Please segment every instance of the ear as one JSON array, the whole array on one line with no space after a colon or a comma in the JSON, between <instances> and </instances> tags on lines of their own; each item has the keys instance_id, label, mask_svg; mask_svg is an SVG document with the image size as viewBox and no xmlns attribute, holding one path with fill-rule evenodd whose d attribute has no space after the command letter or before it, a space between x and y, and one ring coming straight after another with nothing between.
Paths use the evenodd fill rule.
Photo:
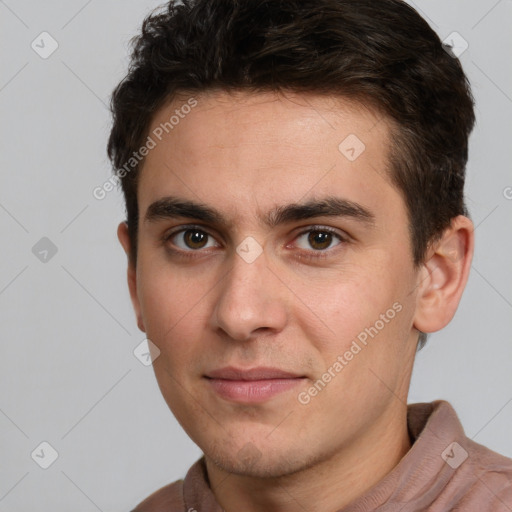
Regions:
<instances>
[{"instance_id":1,"label":"ear","mask_svg":"<svg viewBox=\"0 0 512 512\"><path fill-rule=\"evenodd\" d=\"M468 278L474 249L474 226L470 219L461 215L452 220L450 227L445 230L440 240L434 243L430 249L418 275L418 289L417 302L414 320L414 327L420 331L426 333L434 332L443 328L452 320L457 308Z\"/></svg>"},{"instance_id":2,"label":"ear","mask_svg":"<svg viewBox=\"0 0 512 512\"><path fill-rule=\"evenodd\" d=\"M128 226L126 222L121 222L118 227L117 234L119 240L126 254L128 259L127 280L132 303L136 316L138 328L145 333L145 329L141 313L140 303L137 292L137 278L136 267L130 255L130 238L128 230Z\"/></svg>"}]
</instances>

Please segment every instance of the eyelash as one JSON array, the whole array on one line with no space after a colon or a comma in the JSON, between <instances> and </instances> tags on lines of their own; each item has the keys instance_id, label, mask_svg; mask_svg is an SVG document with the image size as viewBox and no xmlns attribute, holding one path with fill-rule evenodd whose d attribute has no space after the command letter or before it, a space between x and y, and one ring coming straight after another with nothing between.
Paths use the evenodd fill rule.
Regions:
<instances>
[{"instance_id":1,"label":"eyelash","mask_svg":"<svg viewBox=\"0 0 512 512\"><path fill-rule=\"evenodd\" d=\"M298 257L301 260L319 260L327 258L332 255L332 252L340 245L347 243L348 239L332 228L325 226L315 225L317 226L311 226L297 234L294 240L307 233L314 232L328 233L333 235L341 242L333 248L322 250L303 251ZM171 248L167 245L170 239L176 235L191 230L197 230L203 232L209 237L215 238L202 226L198 225L189 225L185 226L182 226L178 229L166 234L162 237L162 243L167 246L167 250L173 254L178 255L179 257L191 259L199 257L197 253L206 252L199 249L184 251L180 249L175 249Z\"/></svg>"}]
</instances>

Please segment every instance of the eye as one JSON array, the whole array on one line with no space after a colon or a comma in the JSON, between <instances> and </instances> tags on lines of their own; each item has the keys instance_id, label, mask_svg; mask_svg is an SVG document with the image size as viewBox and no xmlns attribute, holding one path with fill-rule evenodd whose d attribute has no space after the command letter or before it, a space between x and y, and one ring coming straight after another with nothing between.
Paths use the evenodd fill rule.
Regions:
<instances>
[{"instance_id":1,"label":"eye","mask_svg":"<svg viewBox=\"0 0 512 512\"><path fill-rule=\"evenodd\" d=\"M213 237L205 231L197 227L188 227L188 228L173 232L165 236L165 242L171 241L170 242L181 250L187 252L191 252L207 248L219 246L217 243L208 243L209 239L213 240Z\"/></svg>"},{"instance_id":2,"label":"eye","mask_svg":"<svg viewBox=\"0 0 512 512\"><path fill-rule=\"evenodd\" d=\"M315 226L299 234L299 235L296 239L296 245L301 249L311 252L311 247L315 253L316 252L323 253L328 249L339 245L347 240L343 236L332 229L325 227ZM337 238L338 243L333 245Z\"/></svg>"}]
</instances>

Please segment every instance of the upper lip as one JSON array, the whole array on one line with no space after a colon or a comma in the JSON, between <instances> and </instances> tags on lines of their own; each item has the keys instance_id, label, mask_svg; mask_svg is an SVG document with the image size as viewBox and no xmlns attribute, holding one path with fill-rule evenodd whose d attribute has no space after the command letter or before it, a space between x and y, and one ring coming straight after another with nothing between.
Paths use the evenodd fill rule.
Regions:
<instances>
[{"instance_id":1,"label":"upper lip","mask_svg":"<svg viewBox=\"0 0 512 512\"><path fill-rule=\"evenodd\" d=\"M299 378L304 376L298 374L282 370L278 368L266 367L258 367L247 369L241 369L233 367L225 367L219 369L213 370L207 373L205 377L229 380L242 380L249 381L275 379L284 379Z\"/></svg>"}]
</instances>

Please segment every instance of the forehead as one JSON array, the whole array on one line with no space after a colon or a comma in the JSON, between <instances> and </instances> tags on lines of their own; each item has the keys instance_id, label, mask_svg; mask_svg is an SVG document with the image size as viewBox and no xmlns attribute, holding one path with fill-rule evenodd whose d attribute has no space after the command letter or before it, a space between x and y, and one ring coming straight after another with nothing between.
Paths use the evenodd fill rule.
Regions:
<instances>
[{"instance_id":1,"label":"forehead","mask_svg":"<svg viewBox=\"0 0 512 512\"><path fill-rule=\"evenodd\" d=\"M375 112L347 99L307 94L249 93L211 92L199 95L182 95L162 107L153 118L149 131L154 144L145 159L140 171L138 198L141 217L152 202L167 196L177 196L212 205L242 222L257 213L261 217L269 208L312 198L336 195L368 207L386 210L404 201L389 179L388 158L390 139L390 125L387 119Z\"/></svg>"}]
</instances>

